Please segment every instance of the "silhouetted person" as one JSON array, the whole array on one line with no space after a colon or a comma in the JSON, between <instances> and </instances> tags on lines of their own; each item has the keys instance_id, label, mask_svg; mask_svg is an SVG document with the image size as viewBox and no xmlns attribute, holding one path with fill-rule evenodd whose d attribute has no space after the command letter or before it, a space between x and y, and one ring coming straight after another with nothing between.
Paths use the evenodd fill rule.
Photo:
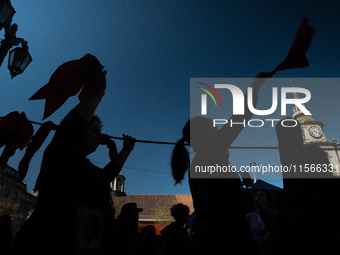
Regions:
<instances>
[{"instance_id":1,"label":"silhouetted person","mask_svg":"<svg viewBox=\"0 0 340 255\"><path fill-rule=\"evenodd\" d=\"M100 249L101 235L102 220L99 215L91 214L87 214L82 220L80 226L81 226L81 230L78 237L79 239L77 244L77 248L80 249L88 250L95 249Z\"/></svg>"},{"instance_id":2,"label":"silhouetted person","mask_svg":"<svg viewBox=\"0 0 340 255\"><path fill-rule=\"evenodd\" d=\"M230 167L228 150L231 145L238 136L244 127L241 123L249 121L252 115L247 106L247 93L245 96L245 115L233 115L226 125L217 130L213 125L212 120L202 117L196 117L190 120L184 127L182 132L184 136L177 143L173 151L171 164L173 177L175 180L176 184L182 181L187 170L191 169L189 172L189 184L191 191L194 206L197 218L197 229L192 249L192 254L217 254L223 252L230 254L245 254L249 255L254 253L254 245L249 226L246 219L242 204L241 189L241 183L238 174L230 171L224 175L224 178L217 179L203 178L190 178L190 172L195 170L195 166L217 166L215 165ZM271 77L271 73L259 73L254 81L251 85L253 89L253 105L256 106L259 89L267 77ZM193 150L195 154L191 164L188 153L184 145L186 141ZM231 121L238 124L230 125Z\"/></svg>"},{"instance_id":3,"label":"silhouetted person","mask_svg":"<svg viewBox=\"0 0 340 255\"><path fill-rule=\"evenodd\" d=\"M262 189L258 189L255 193L254 202L256 209L255 211L246 215L246 217L251 228L252 235L257 248L257 255L269 255L276 254L276 237L277 231L276 212L272 208L274 201L274 196L270 190L264 188Z\"/></svg>"},{"instance_id":4,"label":"silhouetted person","mask_svg":"<svg viewBox=\"0 0 340 255\"><path fill-rule=\"evenodd\" d=\"M137 208L137 203L128 203L124 204L118 217L114 222L113 230L114 234L112 241L115 248L113 253L120 255L120 254L127 255L136 254L138 245L137 240L138 242L138 213L144 210L141 208Z\"/></svg>"},{"instance_id":5,"label":"silhouetted person","mask_svg":"<svg viewBox=\"0 0 340 255\"><path fill-rule=\"evenodd\" d=\"M6 255L7 255L13 242L13 234L11 226L11 219L10 215L5 215L7 214L0 216L0 248L1 254Z\"/></svg>"},{"instance_id":6,"label":"silhouetted person","mask_svg":"<svg viewBox=\"0 0 340 255\"><path fill-rule=\"evenodd\" d=\"M140 236L139 243L138 254L143 255L155 255L159 247L159 236L156 235L156 230L154 226L152 225L148 225L144 227Z\"/></svg>"},{"instance_id":7,"label":"silhouetted person","mask_svg":"<svg viewBox=\"0 0 340 255\"><path fill-rule=\"evenodd\" d=\"M278 240L279 250L280 254L290 254L294 255L307 254L334 254L338 253L337 242L340 233L339 222L336 217L337 209L339 202L337 194L339 180L332 175L327 154L320 147L313 145L309 145L303 146L302 134L300 124L293 127L285 128L277 124L277 134L279 145L281 164L292 168L296 166L297 172L283 173L284 183L284 190L278 202L277 214L279 239ZM326 171L312 171L312 163L317 170L317 165Z\"/></svg>"},{"instance_id":8,"label":"silhouetted person","mask_svg":"<svg viewBox=\"0 0 340 255\"><path fill-rule=\"evenodd\" d=\"M37 204L32 216L27 220L17 235L13 245L12 254L70 254L77 251L75 243L77 232L76 225L77 219L85 214L87 210L93 209L102 214L102 225L103 237L101 251L105 254L109 253L111 244L113 222L111 197L108 183L114 180L121 170L125 161L134 147L135 139L124 135L124 145L118 156L118 160L109 162L103 169L97 167L90 162L87 156L96 150L101 140L101 124L98 118L94 117L94 113L100 102L106 88L106 71L102 68L90 70L92 91L71 111L67 115L58 127L52 140L45 150L40 171L36 185L39 192Z\"/></svg>"},{"instance_id":9,"label":"silhouetted person","mask_svg":"<svg viewBox=\"0 0 340 255\"><path fill-rule=\"evenodd\" d=\"M171 214L174 218L176 220L164 228L161 232L161 245L160 249L157 253L157 255L172 255L170 254L186 255L190 254L191 242L189 238L188 233L184 226L189 220L189 209L185 204L179 203L171 207Z\"/></svg>"}]
</instances>

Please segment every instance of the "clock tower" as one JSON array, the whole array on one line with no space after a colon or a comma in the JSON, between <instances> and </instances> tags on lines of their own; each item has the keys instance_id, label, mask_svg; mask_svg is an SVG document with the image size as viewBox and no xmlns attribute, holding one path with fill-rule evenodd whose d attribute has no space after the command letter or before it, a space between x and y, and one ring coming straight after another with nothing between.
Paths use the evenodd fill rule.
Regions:
<instances>
[{"instance_id":1,"label":"clock tower","mask_svg":"<svg viewBox=\"0 0 340 255\"><path fill-rule=\"evenodd\" d=\"M333 175L340 176L340 151L335 150L339 148L339 143L334 139L331 141L327 141L325 133L323 129L324 124L322 122L314 120L310 115L304 115L296 105L293 106L293 119L299 122L302 130L303 140L304 145L316 145L323 149L327 153L329 161L333 166L333 169L338 172L333 172ZM294 98L298 98L297 93L294 93Z\"/></svg>"}]
</instances>

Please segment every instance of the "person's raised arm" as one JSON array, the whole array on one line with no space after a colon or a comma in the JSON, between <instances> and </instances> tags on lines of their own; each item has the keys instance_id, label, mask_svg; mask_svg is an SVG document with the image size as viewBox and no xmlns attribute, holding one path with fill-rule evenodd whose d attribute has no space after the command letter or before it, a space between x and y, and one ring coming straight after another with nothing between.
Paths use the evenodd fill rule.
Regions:
<instances>
[{"instance_id":1,"label":"person's raised arm","mask_svg":"<svg viewBox=\"0 0 340 255\"><path fill-rule=\"evenodd\" d=\"M136 140L136 139L130 136L123 134L124 141L123 143L123 147L121 151L119 152L118 159L118 165L122 168L131 152L134 148Z\"/></svg>"},{"instance_id":2,"label":"person's raised arm","mask_svg":"<svg viewBox=\"0 0 340 255\"><path fill-rule=\"evenodd\" d=\"M101 100L105 93L106 85L106 76L107 70L103 71L104 67L100 68L102 69L94 70L91 75L91 80L92 90L74 109L74 111L78 113L80 117L82 117L85 121L89 122L91 119Z\"/></svg>"},{"instance_id":3,"label":"person's raised arm","mask_svg":"<svg viewBox=\"0 0 340 255\"><path fill-rule=\"evenodd\" d=\"M247 123L252 117L253 113L249 111L247 100L248 94L247 96L247 92L244 97L244 111L245 109L244 115L234 115L228 120L228 124L226 124L218 131L219 135L223 139L218 139L222 142L225 143L228 147L232 144L244 127L243 123ZM261 72L257 74L254 80L250 86L253 91L252 96L253 94L252 102L253 100L253 106L256 107L260 86L267 80L265 79L269 78L273 76L274 72ZM231 128L230 122L236 123Z\"/></svg>"},{"instance_id":4,"label":"person's raised arm","mask_svg":"<svg viewBox=\"0 0 340 255\"><path fill-rule=\"evenodd\" d=\"M117 161L111 161L103 168L107 181L111 182L112 181L116 178L123 167L127 159L134 147L136 140L136 139L129 136L123 134L124 141L122 150L119 152Z\"/></svg>"}]
</instances>

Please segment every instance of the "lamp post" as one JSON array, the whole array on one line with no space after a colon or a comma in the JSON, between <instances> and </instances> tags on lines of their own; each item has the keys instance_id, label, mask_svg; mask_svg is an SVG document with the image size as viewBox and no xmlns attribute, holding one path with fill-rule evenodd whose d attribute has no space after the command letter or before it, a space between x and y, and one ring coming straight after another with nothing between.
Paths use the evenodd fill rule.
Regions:
<instances>
[{"instance_id":1,"label":"lamp post","mask_svg":"<svg viewBox=\"0 0 340 255\"><path fill-rule=\"evenodd\" d=\"M26 42L23 38L17 38L16 33L18 29L18 24L11 24L12 18L15 12L14 8L10 5L10 0L0 1L0 25L0 29L5 28L5 39L1 41L0 50L0 68L9 50L14 46L22 45L22 47L18 47L9 52L9 57L8 68L11 74L11 78L15 77L23 72L32 60L32 58L28 50L27 40Z\"/></svg>"}]
</instances>

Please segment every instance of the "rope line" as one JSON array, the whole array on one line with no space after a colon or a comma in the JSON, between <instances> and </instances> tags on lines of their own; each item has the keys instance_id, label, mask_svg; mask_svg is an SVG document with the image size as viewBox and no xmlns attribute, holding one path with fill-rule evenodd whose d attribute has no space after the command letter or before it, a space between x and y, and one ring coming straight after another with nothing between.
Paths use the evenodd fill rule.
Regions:
<instances>
[{"instance_id":1,"label":"rope line","mask_svg":"<svg viewBox=\"0 0 340 255\"><path fill-rule=\"evenodd\" d=\"M229 149L279 149L279 147L267 146L230 146ZM172 145L176 145L176 142L172 142L156 141L144 140L140 140L136 139L136 142L140 143L157 144ZM124 138L122 137L111 136L109 135L110 138L120 140L124 140ZM32 121L30 121L33 124L40 125L44 124L43 123ZM340 148L328 148L324 150L340 150ZM185 146L190 146L187 144L185 144ZM1 120L4 117L0 117Z\"/></svg>"}]
</instances>

